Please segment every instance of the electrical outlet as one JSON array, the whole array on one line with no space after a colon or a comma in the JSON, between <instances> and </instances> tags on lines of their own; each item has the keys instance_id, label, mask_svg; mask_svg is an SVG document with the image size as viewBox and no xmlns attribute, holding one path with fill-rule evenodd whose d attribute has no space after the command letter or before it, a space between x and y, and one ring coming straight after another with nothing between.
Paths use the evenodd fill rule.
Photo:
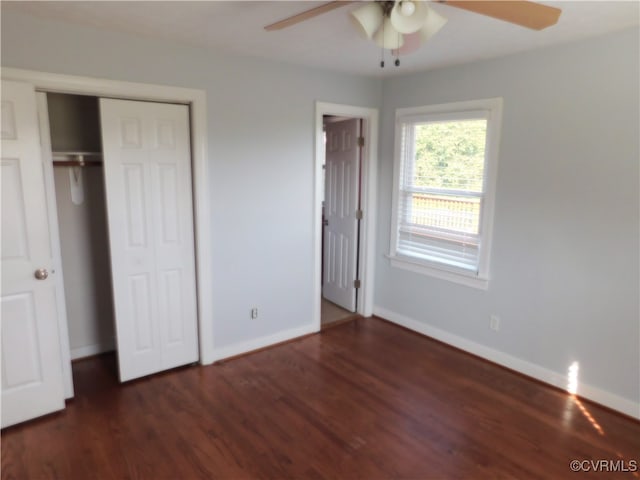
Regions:
<instances>
[{"instance_id":1,"label":"electrical outlet","mask_svg":"<svg viewBox=\"0 0 640 480\"><path fill-rule=\"evenodd\" d=\"M496 331L496 332L500 330L500 319L497 315L493 314L490 317L490 323L489 325L491 330Z\"/></svg>"},{"instance_id":2,"label":"electrical outlet","mask_svg":"<svg viewBox=\"0 0 640 480\"><path fill-rule=\"evenodd\" d=\"M257 319L258 317L258 309L259 308L255 307L251 309L251 319Z\"/></svg>"}]
</instances>

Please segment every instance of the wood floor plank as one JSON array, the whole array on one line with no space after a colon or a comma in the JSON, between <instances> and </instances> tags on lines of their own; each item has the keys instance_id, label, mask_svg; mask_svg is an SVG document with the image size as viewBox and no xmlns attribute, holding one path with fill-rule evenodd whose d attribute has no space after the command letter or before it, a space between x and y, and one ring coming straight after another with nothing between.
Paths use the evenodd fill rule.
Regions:
<instances>
[{"instance_id":1,"label":"wood floor plank","mask_svg":"<svg viewBox=\"0 0 640 480\"><path fill-rule=\"evenodd\" d=\"M355 320L306 338L207 367L187 367L118 385L115 356L105 355L73 363L75 396L64 411L2 431L2 479L273 479L457 479L499 478L512 479L580 478L568 467L571 460L607 460L640 463L640 423L425 337L375 318ZM589 472L588 478L640 478L637 472Z\"/></svg>"}]
</instances>

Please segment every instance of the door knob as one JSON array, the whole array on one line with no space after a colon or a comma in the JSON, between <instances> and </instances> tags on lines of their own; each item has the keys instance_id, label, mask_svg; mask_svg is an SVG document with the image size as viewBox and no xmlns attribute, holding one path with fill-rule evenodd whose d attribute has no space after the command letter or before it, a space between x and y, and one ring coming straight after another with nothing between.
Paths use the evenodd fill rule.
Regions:
<instances>
[{"instance_id":1,"label":"door knob","mask_svg":"<svg viewBox=\"0 0 640 480\"><path fill-rule=\"evenodd\" d=\"M37 269L34 273L35 278L39 280L44 280L48 278L49 273L47 269L41 268L42 269Z\"/></svg>"}]
</instances>

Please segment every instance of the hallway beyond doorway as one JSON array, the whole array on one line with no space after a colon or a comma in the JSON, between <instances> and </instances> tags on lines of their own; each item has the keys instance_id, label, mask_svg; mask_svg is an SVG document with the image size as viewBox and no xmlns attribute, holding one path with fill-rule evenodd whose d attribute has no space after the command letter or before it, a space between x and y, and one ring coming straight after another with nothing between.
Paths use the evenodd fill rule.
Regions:
<instances>
[{"instance_id":1,"label":"hallway beyond doorway","mask_svg":"<svg viewBox=\"0 0 640 480\"><path fill-rule=\"evenodd\" d=\"M321 306L321 328L337 325L353 319L361 315L347 310L323 298L322 297Z\"/></svg>"}]
</instances>

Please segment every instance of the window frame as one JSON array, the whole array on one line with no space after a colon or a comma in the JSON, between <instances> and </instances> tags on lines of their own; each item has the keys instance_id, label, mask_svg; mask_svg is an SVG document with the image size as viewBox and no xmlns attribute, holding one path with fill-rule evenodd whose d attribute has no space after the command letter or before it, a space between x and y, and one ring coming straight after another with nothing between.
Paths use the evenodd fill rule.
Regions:
<instances>
[{"instance_id":1,"label":"window frame","mask_svg":"<svg viewBox=\"0 0 640 480\"><path fill-rule=\"evenodd\" d=\"M392 266L476 288L487 289L489 281L489 270L494 218L496 185L502 118L503 98L497 97L484 99L396 109L392 209L389 258ZM484 191L480 203L478 268L476 272L435 261L425 260L404 255L398 251L398 238L402 224L399 212L399 203L404 192L401 188L401 175L403 158L402 125L408 123L431 122L442 122L476 118L487 118L487 129L485 149L485 163L483 179Z\"/></svg>"}]
</instances>

